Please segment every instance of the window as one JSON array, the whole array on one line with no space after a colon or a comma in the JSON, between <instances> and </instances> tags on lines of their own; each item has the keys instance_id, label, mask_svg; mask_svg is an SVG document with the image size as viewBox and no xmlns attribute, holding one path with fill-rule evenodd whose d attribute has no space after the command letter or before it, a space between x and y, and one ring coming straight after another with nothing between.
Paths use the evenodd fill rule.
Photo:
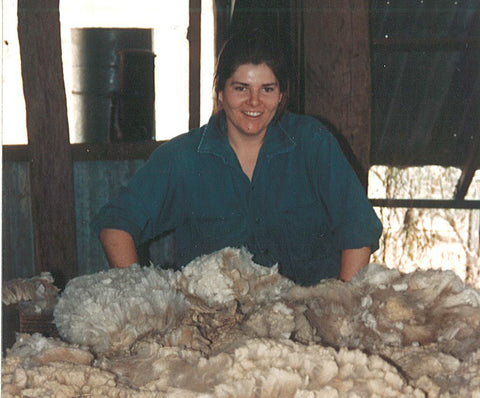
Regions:
<instances>
[{"instance_id":1,"label":"window","mask_svg":"<svg viewBox=\"0 0 480 398\"><path fill-rule=\"evenodd\" d=\"M17 0L5 0L2 2L3 10L2 18L3 26L2 59L2 136L3 144L27 144L27 139L26 124L25 105L23 94L19 49L17 30Z\"/></svg>"},{"instance_id":2,"label":"window","mask_svg":"<svg viewBox=\"0 0 480 398\"><path fill-rule=\"evenodd\" d=\"M479 272L480 262L480 210L466 209L442 208L405 207L374 207L382 222L384 229L380 243L380 248L373 256L373 261L393 266L403 272L410 272L418 268L425 269L429 268L451 270L472 284L480 286L480 276ZM368 195L371 199L381 198L410 200L425 199L439 200L452 198L461 172L458 168L452 167L430 166L401 168L385 166L374 166L370 168ZM480 174L477 170L465 199L474 200L480 199Z\"/></svg>"},{"instance_id":3,"label":"window","mask_svg":"<svg viewBox=\"0 0 480 398\"><path fill-rule=\"evenodd\" d=\"M189 0L180 0L168 3L168 13L165 3L151 0L139 0L135 2L120 0L114 2L107 0L87 0L79 2L69 1L60 2L60 16L65 87L70 128L70 141L74 143L80 140L77 133L72 129L73 114L75 110L72 104L72 66L71 29L89 27L128 28L148 28L153 30L153 51L156 55L155 60L155 102L156 140L165 140L188 130L188 120L189 72L187 31L189 22ZM3 95L8 101L3 100L3 144L27 144L25 116L25 105L23 95L17 28L17 0L4 0L3 7ZM212 0L202 0L202 48L201 111L201 124L206 122L212 111L212 83L214 59L213 10Z\"/></svg>"}]
</instances>

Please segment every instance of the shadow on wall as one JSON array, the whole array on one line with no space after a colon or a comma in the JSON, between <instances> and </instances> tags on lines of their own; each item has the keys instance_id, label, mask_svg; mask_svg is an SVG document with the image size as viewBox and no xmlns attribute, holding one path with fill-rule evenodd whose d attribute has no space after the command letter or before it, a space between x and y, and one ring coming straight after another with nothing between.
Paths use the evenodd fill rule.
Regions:
<instances>
[{"instance_id":1,"label":"shadow on wall","mask_svg":"<svg viewBox=\"0 0 480 398\"><path fill-rule=\"evenodd\" d=\"M321 122L332 134L336 139L340 146L345 156L357 175L357 176L364 187L367 188L368 176L368 170L365 170L356 156L353 151L349 143L345 137L336 128L332 123L325 119L320 116L313 115L311 116L315 118Z\"/></svg>"}]
</instances>

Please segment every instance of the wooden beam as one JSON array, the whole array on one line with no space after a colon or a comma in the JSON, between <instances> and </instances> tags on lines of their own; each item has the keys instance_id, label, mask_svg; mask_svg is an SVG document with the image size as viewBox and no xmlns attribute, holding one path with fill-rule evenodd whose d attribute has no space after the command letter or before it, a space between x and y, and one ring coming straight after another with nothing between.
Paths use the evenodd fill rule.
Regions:
<instances>
[{"instance_id":1,"label":"wooden beam","mask_svg":"<svg viewBox=\"0 0 480 398\"><path fill-rule=\"evenodd\" d=\"M15 162L30 161L29 154L28 145L3 145L2 154L2 158L3 162Z\"/></svg>"},{"instance_id":2,"label":"wooden beam","mask_svg":"<svg viewBox=\"0 0 480 398\"><path fill-rule=\"evenodd\" d=\"M78 143L70 145L71 154L73 162L80 161L99 161L147 159L156 148L168 141L148 141L125 142L119 143ZM30 161L30 153L28 145L3 145L3 162L13 162Z\"/></svg>"},{"instance_id":3,"label":"wooden beam","mask_svg":"<svg viewBox=\"0 0 480 398\"><path fill-rule=\"evenodd\" d=\"M371 96L369 22L368 0L303 0L303 27L305 71L305 113L315 116L327 122L335 131L343 136L350 146L360 166L356 171L362 183L366 186L369 166L371 123Z\"/></svg>"},{"instance_id":4,"label":"wooden beam","mask_svg":"<svg viewBox=\"0 0 480 398\"><path fill-rule=\"evenodd\" d=\"M190 129L198 127L200 124L200 74L201 52L201 0L189 0L189 26L188 30L189 52L189 127Z\"/></svg>"},{"instance_id":5,"label":"wooden beam","mask_svg":"<svg viewBox=\"0 0 480 398\"><path fill-rule=\"evenodd\" d=\"M370 203L375 207L400 208L424 208L441 209L480 209L480 200L457 200L413 199L370 199Z\"/></svg>"},{"instance_id":6,"label":"wooden beam","mask_svg":"<svg viewBox=\"0 0 480 398\"><path fill-rule=\"evenodd\" d=\"M62 287L68 280L77 275L77 259L72 161L69 143L69 134L61 53L59 10L59 0L18 0L18 27L24 95L26 104L27 127L31 166L30 172L35 260L35 273L47 271L52 273L58 286Z\"/></svg>"},{"instance_id":7,"label":"wooden beam","mask_svg":"<svg viewBox=\"0 0 480 398\"><path fill-rule=\"evenodd\" d=\"M215 55L215 59L217 59L226 40L227 40L228 36L230 22L231 10L231 4L230 0L217 0L213 2L214 14Z\"/></svg>"},{"instance_id":8,"label":"wooden beam","mask_svg":"<svg viewBox=\"0 0 480 398\"><path fill-rule=\"evenodd\" d=\"M455 191L455 199L460 200L464 199L468 191L469 186L470 186L477 168L478 166L478 156L480 156L480 137L470 148L466 158L465 164L463 166L461 175L457 183Z\"/></svg>"},{"instance_id":9,"label":"wooden beam","mask_svg":"<svg viewBox=\"0 0 480 398\"><path fill-rule=\"evenodd\" d=\"M440 51L465 51L466 48L478 48L480 45L480 37L475 37L456 37L434 38L377 38L372 40L372 46L374 51L406 51L404 52L421 51L433 52Z\"/></svg>"},{"instance_id":10,"label":"wooden beam","mask_svg":"<svg viewBox=\"0 0 480 398\"><path fill-rule=\"evenodd\" d=\"M305 68L304 45L304 26L302 6L303 0L291 0L291 9L290 36L292 52L294 57L293 62L294 81L292 83L291 92L291 96L289 99L291 109L296 113L305 113Z\"/></svg>"},{"instance_id":11,"label":"wooden beam","mask_svg":"<svg viewBox=\"0 0 480 398\"><path fill-rule=\"evenodd\" d=\"M73 161L99 161L122 160L133 160L142 159L146 160L157 147L167 141L137 141L139 142L99 144L72 144L71 147Z\"/></svg>"}]
</instances>

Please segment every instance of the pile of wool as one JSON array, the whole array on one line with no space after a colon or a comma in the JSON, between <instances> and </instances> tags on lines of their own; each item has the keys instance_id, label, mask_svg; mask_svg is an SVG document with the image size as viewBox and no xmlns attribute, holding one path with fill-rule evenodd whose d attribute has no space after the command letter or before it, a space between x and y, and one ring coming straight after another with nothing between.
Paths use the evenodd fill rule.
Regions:
<instances>
[{"instance_id":1,"label":"pile of wool","mask_svg":"<svg viewBox=\"0 0 480 398\"><path fill-rule=\"evenodd\" d=\"M480 349L467 355L461 360L449 354L442 353L437 344L431 344L427 346L413 345L403 347L383 347L377 354L391 363L405 376L411 385L424 391L431 397L480 397Z\"/></svg>"},{"instance_id":2,"label":"pile of wool","mask_svg":"<svg viewBox=\"0 0 480 398\"><path fill-rule=\"evenodd\" d=\"M3 283L2 288L2 302L6 305L10 305L28 301L34 303L37 312L41 312L43 310L53 310L56 304L58 296L58 289L54 284L54 278L49 272L45 272L37 276L26 279L17 278Z\"/></svg>"},{"instance_id":3,"label":"pile of wool","mask_svg":"<svg viewBox=\"0 0 480 398\"><path fill-rule=\"evenodd\" d=\"M137 340L152 334L162 334L175 327L178 320L182 318L188 307L183 295L178 293L175 287L175 276L172 271L134 265L128 268L113 269L95 274L80 276L69 281L54 310L55 322L60 336L71 343L88 346L95 353L115 352L126 349Z\"/></svg>"},{"instance_id":4,"label":"pile of wool","mask_svg":"<svg viewBox=\"0 0 480 398\"><path fill-rule=\"evenodd\" d=\"M289 338L295 328L294 313L283 301L285 296L295 283L279 274L276 266L269 268L261 266L253 262L251 254L244 249L227 248L217 252L197 258L187 265L181 272L177 273L177 287L185 296L191 307L183 321L181 330L185 334L185 330L198 332L204 338L201 350L206 353L218 352L232 340L240 340L245 338L258 337Z\"/></svg>"},{"instance_id":5,"label":"pile of wool","mask_svg":"<svg viewBox=\"0 0 480 398\"><path fill-rule=\"evenodd\" d=\"M295 287L289 291L288 301L302 303L307 307L305 314L316 331L316 334L324 344L337 347L359 348L373 352L386 346L401 347L417 344L424 346L435 343L442 352L449 353L462 360L473 351L480 349L480 292L465 284L454 272L429 270L403 274L398 271L374 264L370 264L359 272L350 283L329 280L310 288Z\"/></svg>"},{"instance_id":6,"label":"pile of wool","mask_svg":"<svg viewBox=\"0 0 480 398\"><path fill-rule=\"evenodd\" d=\"M266 397L271 398L304 397L425 397L424 391L409 385L394 366L377 356L369 356L358 350L336 349L317 346L306 346L289 340L253 339L245 341L242 345L210 357L204 357L198 351L182 349L178 347L163 347L155 343L137 342L131 355L103 357L94 366L88 366L83 362L61 362L57 360L43 361L35 366L26 366L22 361L27 345L48 345L63 344L55 339L32 336L32 342L24 341L21 355L14 345L2 369L2 392L5 397L23 396L38 397L91 396L136 398L159 397L238 397L247 398ZM41 343L41 339L49 341Z\"/></svg>"},{"instance_id":7,"label":"pile of wool","mask_svg":"<svg viewBox=\"0 0 480 398\"><path fill-rule=\"evenodd\" d=\"M178 272L135 266L77 278L71 281L60 298L54 313L61 337L73 345L94 353L96 358L89 367L111 383L112 396L141 397L151 393L165 396L198 397L260 397L429 396L433 397L480 396L480 292L464 284L454 273L442 271L421 271L405 274L374 264L367 265L350 283L330 279L311 287L298 286L279 274L276 267L268 268L253 263L251 254L242 249L227 248L195 260ZM15 383L14 372L39 372L46 366L14 359L18 369L1 374L6 387ZM6 358L19 358L16 350L11 349ZM92 387L84 385L77 391L90 391ZM70 367L87 365L68 363ZM28 386L36 384L31 377Z\"/></svg>"},{"instance_id":8,"label":"pile of wool","mask_svg":"<svg viewBox=\"0 0 480 398\"><path fill-rule=\"evenodd\" d=\"M89 346L96 354L127 349L138 339L151 335L164 340L166 344L190 347L209 352L213 341L222 341L220 336L243 323L249 332L258 329L257 337L289 337L294 328L293 313L281 300L294 284L278 273L277 267L269 268L255 264L252 260L252 255L244 249L227 249L195 259L180 272L136 265L127 268L113 269L96 274L77 277L68 283L55 308L54 315L58 331L61 337L72 343ZM266 316L258 319L258 311L263 311Z\"/></svg>"},{"instance_id":9,"label":"pile of wool","mask_svg":"<svg viewBox=\"0 0 480 398\"><path fill-rule=\"evenodd\" d=\"M412 385L421 388L431 396L465 396L480 395L480 291L466 284L451 271L426 270L404 274L377 264L369 264L356 275L351 282L345 283L335 280L328 280L309 288L296 286L290 290L287 299L290 303L304 304L306 308L304 313L313 328L317 341L326 346L355 348L380 356L396 366L408 379Z\"/></svg>"},{"instance_id":10,"label":"pile of wool","mask_svg":"<svg viewBox=\"0 0 480 398\"><path fill-rule=\"evenodd\" d=\"M278 273L278 265L270 268L261 266L253 262L251 253L243 249L227 248L217 252L199 257L185 266L179 275L178 282L180 289L186 294L200 298L209 306L228 306L238 301L243 307L252 304L261 304L270 303L281 300L294 284L293 282Z\"/></svg>"},{"instance_id":11,"label":"pile of wool","mask_svg":"<svg viewBox=\"0 0 480 398\"><path fill-rule=\"evenodd\" d=\"M102 370L92 365L94 357L89 351L80 347L63 342L56 338L47 338L37 334L19 334L15 343L2 362L2 397L28 397L32 398L93 396L100 397L142 397L142 395L135 395L137 391L127 386L119 385L114 374ZM153 395L145 395L145 397L153 398Z\"/></svg>"}]
</instances>

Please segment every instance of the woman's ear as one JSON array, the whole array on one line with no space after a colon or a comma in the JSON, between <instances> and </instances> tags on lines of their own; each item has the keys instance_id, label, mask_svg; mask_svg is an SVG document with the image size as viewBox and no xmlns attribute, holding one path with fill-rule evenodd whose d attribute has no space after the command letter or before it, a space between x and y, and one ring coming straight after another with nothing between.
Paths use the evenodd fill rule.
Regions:
<instances>
[{"instance_id":1,"label":"woman's ear","mask_svg":"<svg viewBox=\"0 0 480 398\"><path fill-rule=\"evenodd\" d=\"M218 101L219 103L223 103L223 91L220 91L218 94Z\"/></svg>"}]
</instances>

